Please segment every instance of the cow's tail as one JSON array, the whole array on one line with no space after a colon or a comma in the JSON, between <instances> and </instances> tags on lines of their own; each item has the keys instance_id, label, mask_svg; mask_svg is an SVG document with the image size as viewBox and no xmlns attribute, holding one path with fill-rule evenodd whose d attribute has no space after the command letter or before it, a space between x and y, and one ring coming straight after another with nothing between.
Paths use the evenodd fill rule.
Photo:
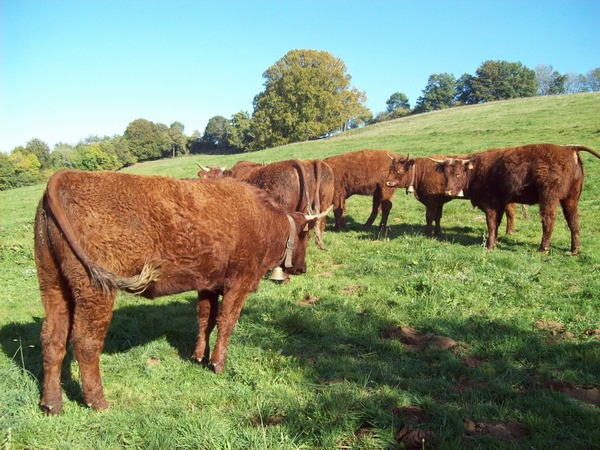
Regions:
<instances>
[{"instance_id":1,"label":"cow's tail","mask_svg":"<svg viewBox=\"0 0 600 450\"><path fill-rule=\"evenodd\" d=\"M588 147L579 145L572 145L569 147L573 147L577 152L584 151L589 153L600 159L600 153Z\"/></svg>"},{"instance_id":2,"label":"cow's tail","mask_svg":"<svg viewBox=\"0 0 600 450\"><path fill-rule=\"evenodd\" d=\"M296 159L291 161L292 164L298 174L299 180L299 193L297 206L295 211L306 213L310 207L311 202L310 201L309 194L306 188L306 174L305 169L303 163L299 160Z\"/></svg>"},{"instance_id":3,"label":"cow's tail","mask_svg":"<svg viewBox=\"0 0 600 450\"><path fill-rule=\"evenodd\" d=\"M149 263L145 264L143 268L139 274L129 277L120 276L110 271L96 262L90 259L81 246L77 238L72 226L60 201L60 196L61 180L66 172L59 172L50 178L45 195L46 204L52 216L58 225L72 251L84 266L93 282L106 291L110 291L114 289L120 289L135 294L140 294L153 282L159 280L159 271L156 265Z\"/></svg>"}]
</instances>

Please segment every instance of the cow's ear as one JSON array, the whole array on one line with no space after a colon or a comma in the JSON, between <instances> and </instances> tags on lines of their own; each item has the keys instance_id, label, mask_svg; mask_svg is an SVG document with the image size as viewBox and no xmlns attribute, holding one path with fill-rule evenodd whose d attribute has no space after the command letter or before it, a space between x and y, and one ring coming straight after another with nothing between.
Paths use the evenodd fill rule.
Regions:
<instances>
[{"instance_id":1,"label":"cow's ear","mask_svg":"<svg viewBox=\"0 0 600 450\"><path fill-rule=\"evenodd\" d=\"M442 163L438 163L434 165L434 170L440 173L443 173L444 171L444 165Z\"/></svg>"}]
</instances>

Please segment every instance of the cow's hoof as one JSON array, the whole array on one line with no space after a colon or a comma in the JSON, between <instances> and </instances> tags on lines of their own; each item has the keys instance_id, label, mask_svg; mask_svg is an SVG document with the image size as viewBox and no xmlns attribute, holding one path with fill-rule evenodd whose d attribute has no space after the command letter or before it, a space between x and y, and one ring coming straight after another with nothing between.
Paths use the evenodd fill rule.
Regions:
<instances>
[{"instance_id":1,"label":"cow's hoof","mask_svg":"<svg viewBox=\"0 0 600 450\"><path fill-rule=\"evenodd\" d=\"M48 404L44 403L42 404L41 402L40 406L44 414L48 416L51 415L59 415L62 410L62 404L58 405Z\"/></svg>"},{"instance_id":2,"label":"cow's hoof","mask_svg":"<svg viewBox=\"0 0 600 450\"><path fill-rule=\"evenodd\" d=\"M209 365L209 359L205 356L200 357L202 358L193 357L192 359L197 363L205 367Z\"/></svg>"},{"instance_id":3,"label":"cow's hoof","mask_svg":"<svg viewBox=\"0 0 600 450\"><path fill-rule=\"evenodd\" d=\"M110 407L110 403L103 398L101 399L87 403L87 406L92 408L96 411L100 411L109 409Z\"/></svg>"},{"instance_id":4,"label":"cow's hoof","mask_svg":"<svg viewBox=\"0 0 600 450\"><path fill-rule=\"evenodd\" d=\"M569 256L578 256L580 253L580 249L578 248L573 250L572 250L568 253L566 254Z\"/></svg>"},{"instance_id":5,"label":"cow's hoof","mask_svg":"<svg viewBox=\"0 0 600 450\"><path fill-rule=\"evenodd\" d=\"M208 368L214 372L215 374L219 374L224 371L222 370L224 369L222 365L216 364L215 365L212 361L208 364Z\"/></svg>"}]
</instances>

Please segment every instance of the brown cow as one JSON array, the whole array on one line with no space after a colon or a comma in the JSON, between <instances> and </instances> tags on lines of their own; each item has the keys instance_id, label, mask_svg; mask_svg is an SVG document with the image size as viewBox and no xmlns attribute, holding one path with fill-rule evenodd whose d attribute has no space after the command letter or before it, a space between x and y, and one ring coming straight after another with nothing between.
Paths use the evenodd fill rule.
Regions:
<instances>
[{"instance_id":1,"label":"brown cow","mask_svg":"<svg viewBox=\"0 0 600 450\"><path fill-rule=\"evenodd\" d=\"M504 208L508 203L539 204L543 230L543 234L539 251L544 252L548 250L555 221L557 205L560 201L566 221L571 232L571 254L576 255L580 250L578 203L582 190L584 176L583 165L578 152L586 151L600 159L600 154L589 148L576 145L533 144L517 147L511 147L490 150L472 155L467 159L448 159L441 163L439 169L443 171L447 181L445 190L447 195L454 195L461 190L470 197L472 204L485 212L488 230L487 248L492 249L497 241L497 231Z\"/></svg>"},{"instance_id":2,"label":"brown cow","mask_svg":"<svg viewBox=\"0 0 600 450\"><path fill-rule=\"evenodd\" d=\"M261 188L268 192L271 197L288 209L306 213L319 212L325 211L332 203L334 183L333 172L328 165L318 160L288 160L267 164L263 164L247 161L241 161L237 163L230 169L199 165L201 170L197 174L202 179L225 177L230 176ZM322 236L325 226L326 217L323 217L315 228L315 239L317 246L321 249L325 249Z\"/></svg>"},{"instance_id":3,"label":"brown cow","mask_svg":"<svg viewBox=\"0 0 600 450\"><path fill-rule=\"evenodd\" d=\"M464 195L460 197L451 197L444 195L446 180L443 174L435 168L438 164L435 159L425 157L419 157L412 159L400 157L391 158L390 170L386 185L390 187L403 187L407 189L407 194L413 192L416 199L426 206L426 236L432 237L433 233L437 236L441 234L441 221L444 204L455 198L468 199ZM516 203L509 203L506 207L505 211L507 218L506 234L511 235L514 231L514 219L516 207ZM433 232L432 225L435 221L435 228ZM432 158L445 158L442 156L436 156Z\"/></svg>"},{"instance_id":4,"label":"brown cow","mask_svg":"<svg viewBox=\"0 0 600 450\"><path fill-rule=\"evenodd\" d=\"M333 200L336 229L341 229L345 227L345 217L346 211L345 200L353 195L366 195L373 196L372 211L364 226L372 226L381 208L381 220L379 226L380 232L386 228L388 216L392 206L392 198L396 188L384 185L389 173L390 156L397 157L401 156L382 150L366 149L325 158L324 162L332 168L335 178L334 200Z\"/></svg>"},{"instance_id":5,"label":"brown cow","mask_svg":"<svg viewBox=\"0 0 600 450\"><path fill-rule=\"evenodd\" d=\"M287 273L306 272L305 255L309 229L315 226L318 217L284 211L261 191L251 186L232 179L197 181L154 176L140 176L110 172L60 171L50 178L46 191L38 207L35 223L35 255L41 294L46 313L41 334L43 352L44 384L41 406L48 413L57 413L62 409L61 367L70 338L80 368L84 401L96 410L109 407L104 395L99 368L99 359L111 317L117 289L151 298L193 290L198 290L198 312L199 336L193 357L218 373L224 369L229 339L248 294L257 289L260 280L269 269L282 265ZM212 357L209 348L209 337L216 324L219 330Z\"/></svg>"}]
</instances>

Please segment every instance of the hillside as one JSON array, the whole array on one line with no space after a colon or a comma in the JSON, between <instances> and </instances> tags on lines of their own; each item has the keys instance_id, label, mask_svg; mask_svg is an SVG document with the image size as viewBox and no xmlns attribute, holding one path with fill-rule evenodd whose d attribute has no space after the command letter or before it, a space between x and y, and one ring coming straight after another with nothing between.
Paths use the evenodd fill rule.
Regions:
<instances>
[{"instance_id":1,"label":"hillside","mask_svg":"<svg viewBox=\"0 0 600 450\"><path fill-rule=\"evenodd\" d=\"M299 143L252 153L222 156L194 155L173 161L166 160L144 163L125 169L133 173L161 173L181 177L195 176L198 161L206 165L230 165L241 159L262 162L268 162L293 158L322 158L349 151L367 148L385 148L398 153L408 153L414 156L426 156L434 154L447 154L468 153L490 148L540 142L548 142L560 144L581 144L600 150L600 92L573 95L536 97L455 108L407 117L365 127L322 140Z\"/></svg>"},{"instance_id":2,"label":"hillside","mask_svg":"<svg viewBox=\"0 0 600 450\"><path fill-rule=\"evenodd\" d=\"M584 152L586 178L580 202L581 256L568 257L570 234L559 211L550 252L537 253L542 231L536 206L529 207L529 220L517 213L514 236L501 235L495 251L485 251L485 216L468 202L456 200L445 205L440 238L424 237L424 207L411 196L396 192L385 236L362 226L371 211L370 197L353 196L347 202L347 230L336 233L330 217L324 236L327 252L310 245L307 252L308 272L282 286L263 279L257 292L249 295L230 341L226 371L217 375L190 360L198 334L196 293L192 292L150 300L119 293L101 359L104 388L112 409L97 414L83 405L78 365L69 350L62 370L64 410L59 418L44 417L38 407L43 373L39 338L44 310L41 304L33 252L33 221L43 184L0 192L0 446L7 448L159 448L254 449L547 448L596 448L600 439L600 277L600 160ZM212 156L196 155L135 165L126 172L196 177L197 164L229 166L242 159L265 162L295 158L319 158L363 148L383 148L415 156L476 151L492 147L539 142L578 143L600 150L600 93L499 102L418 115L355 130L330 138L242 155Z\"/></svg>"}]
</instances>

